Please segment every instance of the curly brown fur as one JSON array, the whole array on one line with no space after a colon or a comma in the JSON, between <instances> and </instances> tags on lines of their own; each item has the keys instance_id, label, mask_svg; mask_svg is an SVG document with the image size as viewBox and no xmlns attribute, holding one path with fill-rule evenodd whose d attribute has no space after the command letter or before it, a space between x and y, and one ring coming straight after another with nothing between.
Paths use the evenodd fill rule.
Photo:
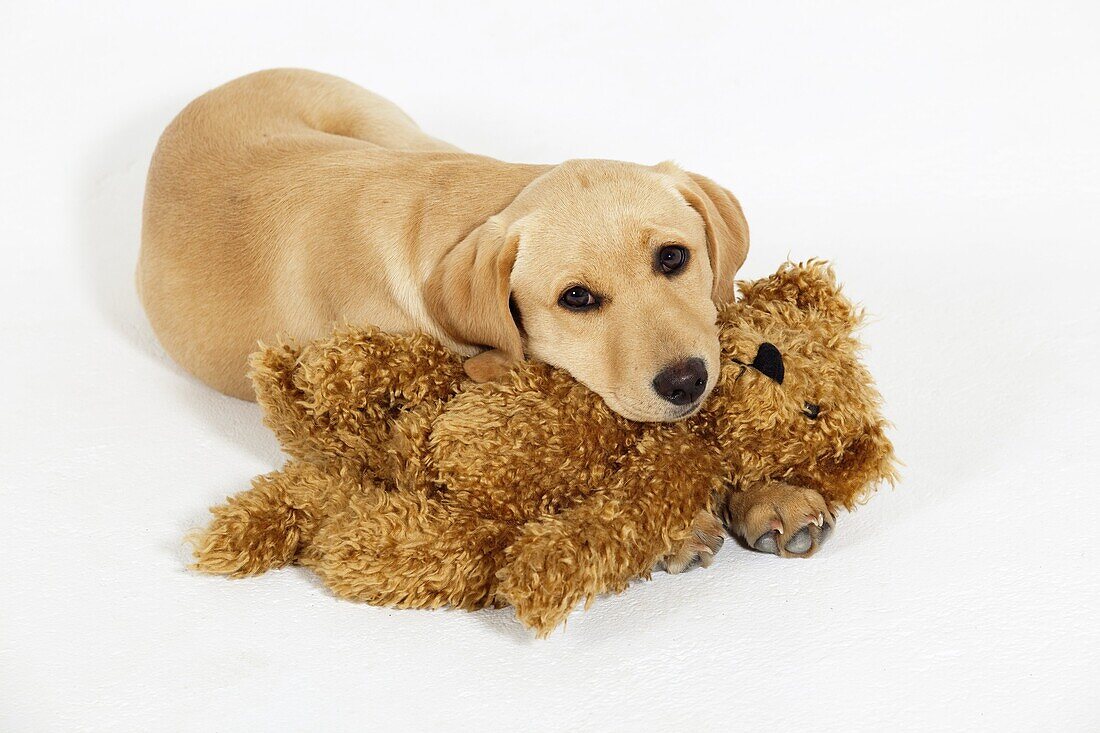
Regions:
<instances>
[{"instance_id":1,"label":"curly brown fur","mask_svg":"<svg viewBox=\"0 0 1100 733\"><path fill-rule=\"evenodd\" d=\"M831 270L822 263L786 264L772 277L741 285L743 299L719 313L723 366L712 396L697 415L676 423L630 423L563 371L533 363L523 364L496 384L464 382L460 359L428 339L349 328L300 348L283 344L262 351L253 358L253 379L268 422L292 458L283 470L258 479L252 488L214 509L214 522L196 541L196 568L239 576L296 561L315 570L336 594L374 604L418 608L512 605L521 621L543 635L560 624L581 600L622 589L661 563L675 573L713 555L715 526L707 508L750 544L784 555L812 555L840 507L850 508L894 473L893 455L870 376L858 360L859 313L841 294ZM782 356L782 383L772 354L770 367L758 354L766 342Z\"/></svg>"}]
</instances>

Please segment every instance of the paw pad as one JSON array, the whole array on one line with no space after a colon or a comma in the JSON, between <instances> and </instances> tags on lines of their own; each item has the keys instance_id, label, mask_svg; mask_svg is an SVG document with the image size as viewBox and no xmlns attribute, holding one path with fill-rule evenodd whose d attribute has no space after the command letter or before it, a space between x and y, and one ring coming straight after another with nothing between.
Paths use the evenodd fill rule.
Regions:
<instances>
[{"instance_id":1,"label":"paw pad","mask_svg":"<svg viewBox=\"0 0 1100 733\"><path fill-rule=\"evenodd\" d=\"M771 484L731 498L726 516L731 532L741 537L757 551L784 557L811 557L831 534L835 520L824 498L815 491L783 484Z\"/></svg>"},{"instance_id":2,"label":"paw pad","mask_svg":"<svg viewBox=\"0 0 1100 733\"><path fill-rule=\"evenodd\" d=\"M813 539L810 535L810 525L808 525L797 532L786 545L786 549L789 553L801 555L805 553L813 547Z\"/></svg>"},{"instance_id":3,"label":"paw pad","mask_svg":"<svg viewBox=\"0 0 1100 733\"><path fill-rule=\"evenodd\" d=\"M778 554L778 530L772 530L760 536L752 546L759 551L772 554Z\"/></svg>"}]
</instances>

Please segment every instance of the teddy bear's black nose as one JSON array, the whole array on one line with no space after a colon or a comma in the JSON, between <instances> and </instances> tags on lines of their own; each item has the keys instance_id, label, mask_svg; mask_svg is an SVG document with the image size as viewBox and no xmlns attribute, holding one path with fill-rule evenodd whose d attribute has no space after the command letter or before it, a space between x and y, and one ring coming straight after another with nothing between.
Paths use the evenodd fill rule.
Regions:
<instances>
[{"instance_id":1,"label":"teddy bear's black nose","mask_svg":"<svg viewBox=\"0 0 1100 733\"><path fill-rule=\"evenodd\" d=\"M772 343L764 342L759 347L751 366L781 385L784 379L784 364L780 351Z\"/></svg>"},{"instance_id":2,"label":"teddy bear's black nose","mask_svg":"<svg viewBox=\"0 0 1100 733\"><path fill-rule=\"evenodd\" d=\"M656 392L664 399L678 406L694 403L704 392L708 379L708 374L704 361L699 358L692 358L679 362L662 370L653 381L653 386Z\"/></svg>"}]
</instances>

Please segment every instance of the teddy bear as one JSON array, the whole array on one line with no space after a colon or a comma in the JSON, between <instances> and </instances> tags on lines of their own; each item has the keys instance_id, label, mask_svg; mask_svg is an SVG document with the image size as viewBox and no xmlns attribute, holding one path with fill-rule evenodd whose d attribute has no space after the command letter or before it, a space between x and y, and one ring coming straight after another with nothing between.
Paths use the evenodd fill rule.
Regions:
<instances>
[{"instance_id":1,"label":"teddy bear","mask_svg":"<svg viewBox=\"0 0 1100 733\"><path fill-rule=\"evenodd\" d=\"M497 382L474 384L464 374L461 358L424 334L392 335L369 328L345 327L330 337L302 345L281 342L252 356L251 374L258 401L289 459L281 470L255 478L252 487L212 509L213 522L193 539L198 570L234 576L254 574L295 562L310 568L339 596L379 605L408 608L513 606L519 620L542 636L561 624L580 601L623 590L659 566L675 573L712 559L725 529L754 549L787 557L810 557L830 534L839 508L851 509L884 481L893 481L895 461L873 381L859 359L861 312L843 295L831 268L824 262L786 263L772 276L739 284L740 298L718 313L723 365L713 392L696 414L673 423L634 423L612 412L599 397L564 372L541 363L523 363Z\"/></svg>"}]
</instances>

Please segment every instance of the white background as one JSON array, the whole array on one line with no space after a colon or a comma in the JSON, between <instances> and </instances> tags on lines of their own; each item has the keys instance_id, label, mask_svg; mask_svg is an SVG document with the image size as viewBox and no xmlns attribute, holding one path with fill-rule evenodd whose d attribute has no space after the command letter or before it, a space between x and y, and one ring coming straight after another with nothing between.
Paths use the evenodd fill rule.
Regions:
<instances>
[{"instance_id":1,"label":"white background","mask_svg":"<svg viewBox=\"0 0 1100 733\"><path fill-rule=\"evenodd\" d=\"M622 4L557 2L553 11L510 2L474 10L466 4L221 2L95 4L4 3L0 15L0 248L0 313L5 345L0 365L0 728L5 731L348 730L431 727L548 729L1083 730L1100 727L1100 594L1098 590L1098 213L1100 209L1100 16L1094 3ZM811 561L752 554L729 542L712 568L637 585L624 595L600 600L547 641L532 640L505 610L479 613L390 611L335 600L301 568L236 582L186 570L183 533L205 521L205 509L282 461L254 406L217 395L180 372L157 347L132 289L145 167L160 130L192 97L235 76L269 66L305 66L343 75L397 101L430 132L467 149L518 162L601 156L653 164L669 157L730 187L742 199L754 235L745 277L768 274L785 258L826 257L875 317L865 334L905 468L902 482L841 522L833 541Z\"/></svg>"}]
</instances>

